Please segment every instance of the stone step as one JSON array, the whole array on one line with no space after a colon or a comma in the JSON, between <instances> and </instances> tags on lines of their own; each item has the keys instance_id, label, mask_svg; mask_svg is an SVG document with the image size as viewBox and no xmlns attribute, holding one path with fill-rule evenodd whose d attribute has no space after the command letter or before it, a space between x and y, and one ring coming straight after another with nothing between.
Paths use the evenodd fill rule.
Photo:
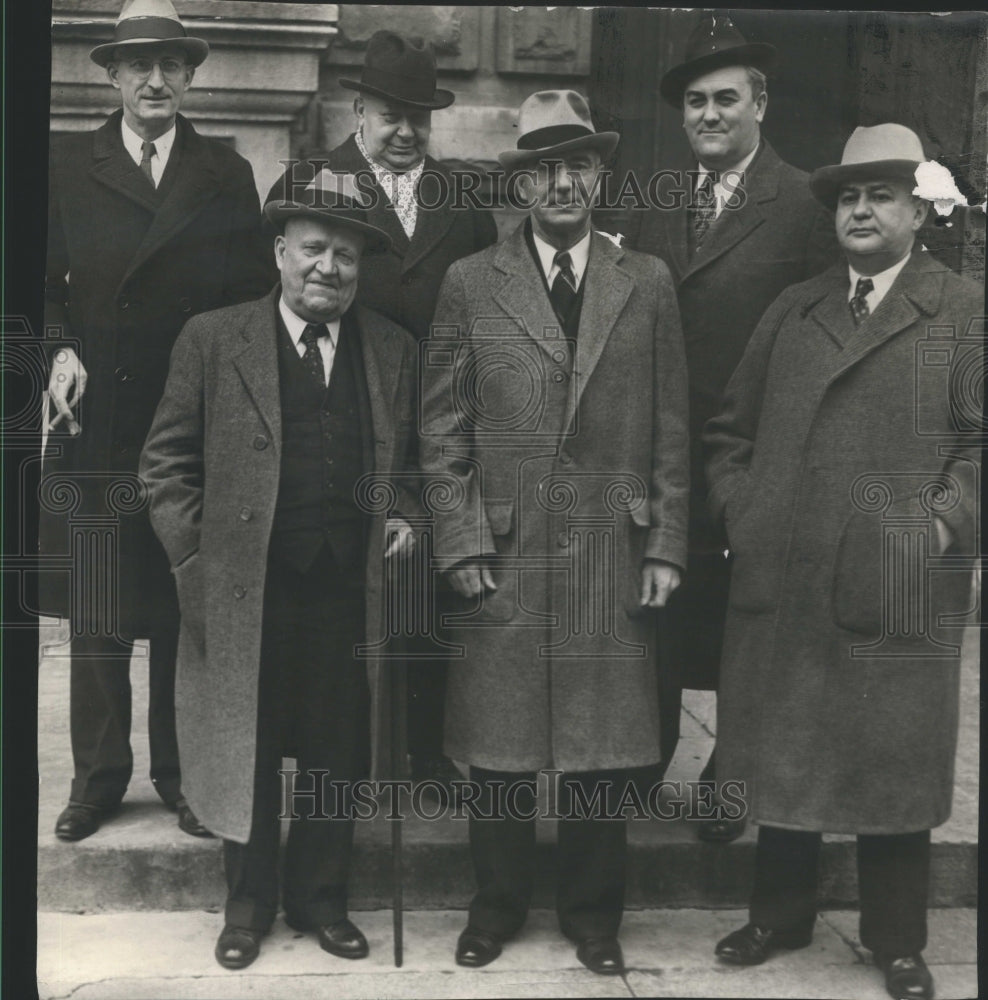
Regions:
<instances>
[{"instance_id":1,"label":"stone step","mask_svg":"<svg viewBox=\"0 0 988 1000\"><path fill-rule=\"evenodd\" d=\"M68 732L68 663L48 637L39 678L39 767L41 778L39 809L38 906L43 910L77 912L143 910L220 909L225 896L220 842L189 837L178 830L174 816L163 808L148 781L146 736L134 725L135 774L121 810L92 837L75 844L60 843L52 834L55 818L66 801L72 768ZM754 830L731 845L704 844L695 839L696 824L683 819L664 821L652 819L629 822L628 907L741 907L747 903L754 858ZM938 907L976 906L978 803L978 668L977 633L972 631L965 646L962 686L961 735L957 761L954 813L950 821L934 832L931 905ZM433 822L411 817L404 822L405 906L416 909L466 908L473 883L465 820L447 816ZM353 909L387 908L391 899L391 832L384 815L358 825L351 888ZM711 752L714 707L711 694L687 691L683 721L684 736L666 778L673 782L694 780ZM825 907L853 907L857 900L854 838L826 837L823 851L820 896ZM539 860L534 906L553 906L553 820L538 820ZM136 657L131 667L135 721L146 717L146 663Z\"/></svg>"}]
</instances>

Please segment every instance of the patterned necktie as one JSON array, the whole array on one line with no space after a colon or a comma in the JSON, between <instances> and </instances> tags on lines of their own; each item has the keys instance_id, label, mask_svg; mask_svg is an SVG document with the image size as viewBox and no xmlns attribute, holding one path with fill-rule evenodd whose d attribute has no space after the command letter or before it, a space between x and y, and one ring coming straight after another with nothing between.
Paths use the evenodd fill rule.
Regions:
<instances>
[{"instance_id":1,"label":"patterned necktie","mask_svg":"<svg viewBox=\"0 0 988 1000\"><path fill-rule=\"evenodd\" d=\"M699 248L706 234L716 218L716 199L714 188L718 178L716 172L710 171L704 175L697 189L692 210L693 230L696 248Z\"/></svg>"},{"instance_id":2,"label":"patterned necktie","mask_svg":"<svg viewBox=\"0 0 988 1000\"><path fill-rule=\"evenodd\" d=\"M308 372L314 380L317 380L320 390L325 390L326 384L325 369L322 354L318 345L319 337L328 336L328 330L325 324L307 324L300 339L305 346L305 351L301 359Z\"/></svg>"},{"instance_id":3,"label":"patterned necktie","mask_svg":"<svg viewBox=\"0 0 988 1000\"><path fill-rule=\"evenodd\" d=\"M870 309L866 297L874 288L873 281L869 278L859 278L857 282L854 296L849 300L849 306L855 325L859 325L870 313Z\"/></svg>"},{"instance_id":4,"label":"patterned necktie","mask_svg":"<svg viewBox=\"0 0 988 1000\"><path fill-rule=\"evenodd\" d=\"M142 158L140 164L140 168L153 186L157 187L152 170L151 162L152 158L156 153L156 148L153 142L144 141L141 148L142 154Z\"/></svg>"},{"instance_id":5,"label":"patterned necktie","mask_svg":"<svg viewBox=\"0 0 988 1000\"><path fill-rule=\"evenodd\" d=\"M553 260L553 265L560 268L551 286L550 297L554 310L561 322L565 323L569 317L572 308L577 295L577 285L575 273L572 266L572 259L569 251L558 251Z\"/></svg>"}]
</instances>

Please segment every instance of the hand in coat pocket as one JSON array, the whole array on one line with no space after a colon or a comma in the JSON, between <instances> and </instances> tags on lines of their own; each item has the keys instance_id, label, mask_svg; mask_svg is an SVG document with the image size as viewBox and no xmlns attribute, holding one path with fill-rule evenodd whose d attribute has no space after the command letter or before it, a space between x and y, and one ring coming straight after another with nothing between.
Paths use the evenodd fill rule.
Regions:
<instances>
[{"instance_id":1,"label":"hand in coat pocket","mask_svg":"<svg viewBox=\"0 0 988 1000\"><path fill-rule=\"evenodd\" d=\"M195 550L178 564L173 569L181 617L181 625L199 642L203 642L205 635L205 590L198 550Z\"/></svg>"}]
</instances>

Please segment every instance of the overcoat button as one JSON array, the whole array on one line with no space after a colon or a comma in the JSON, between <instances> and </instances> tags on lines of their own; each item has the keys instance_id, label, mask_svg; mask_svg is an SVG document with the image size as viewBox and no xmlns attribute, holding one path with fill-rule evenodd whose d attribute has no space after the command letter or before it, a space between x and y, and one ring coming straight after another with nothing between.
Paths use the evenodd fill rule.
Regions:
<instances>
[{"instance_id":1,"label":"overcoat button","mask_svg":"<svg viewBox=\"0 0 988 1000\"><path fill-rule=\"evenodd\" d=\"M246 522L250 520L252 516L252 512L251 508L247 506L242 506L239 512L239 516L241 520Z\"/></svg>"},{"instance_id":2,"label":"overcoat button","mask_svg":"<svg viewBox=\"0 0 988 1000\"><path fill-rule=\"evenodd\" d=\"M257 450L264 450L268 444L268 439L263 435L257 435L253 440L253 447Z\"/></svg>"},{"instance_id":3,"label":"overcoat button","mask_svg":"<svg viewBox=\"0 0 988 1000\"><path fill-rule=\"evenodd\" d=\"M244 598L246 594L246 589L240 585L234 586L234 594L235 598L240 599Z\"/></svg>"},{"instance_id":4,"label":"overcoat button","mask_svg":"<svg viewBox=\"0 0 988 1000\"><path fill-rule=\"evenodd\" d=\"M558 534L557 539L558 545L563 548L569 548L570 542L568 532L562 531Z\"/></svg>"},{"instance_id":5,"label":"overcoat button","mask_svg":"<svg viewBox=\"0 0 988 1000\"><path fill-rule=\"evenodd\" d=\"M568 465L572 464L573 460L572 456L566 452L562 452L559 457L559 462L564 465Z\"/></svg>"},{"instance_id":6,"label":"overcoat button","mask_svg":"<svg viewBox=\"0 0 988 1000\"><path fill-rule=\"evenodd\" d=\"M564 352L560 350L556 350L558 351L553 352L552 357L553 361L557 363L562 363L565 359L566 356Z\"/></svg>"},{"instance_id":7,"label":"overcoat button","mask_svg":"<svg viewBox=\"0 0 988 1000\"><path fill-rule=\"evenodd\" d=\"M179 301L179 305L182 312L187 313L191 312L192 307L191 300L187 297L182 297Z\"/></svg>"},{"instance_id":8,"label":"overcoat button","mask_svg":"<svg viewBox=\"0 0 988 1000\"><path fill-rule=\"evenodd\" d=\"M129 308L130 303L126 297L121 297L118 302L120 310L125 310Z\"/></svg>"},{"instance_id":9,"label":"overcoat button","mask_svg":"<svg viewBox=\"0 0 988 1000\"><path fill-rule=\"evenodd\" d=\"M559 383L563 382L565 379L565 374L561 371L555 371L552 377L554 382Z\"/></svg>"}]
</instances>

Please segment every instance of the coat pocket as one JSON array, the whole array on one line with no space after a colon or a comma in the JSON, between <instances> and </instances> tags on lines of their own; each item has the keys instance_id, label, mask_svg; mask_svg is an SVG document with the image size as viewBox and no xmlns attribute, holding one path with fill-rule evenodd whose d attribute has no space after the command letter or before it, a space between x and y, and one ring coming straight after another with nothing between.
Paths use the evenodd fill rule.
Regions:
<instances>
[{"instance_id":1,"label":"coat pocket","mask_svg":"<svg viewBox=\"0 0 988 1000\"><path fill-rule=\"evenodd\" d=\"M198 637L203 637L205 630L205 590L201 564L198 549L173 568L182 625Z\"/></svg>"},{"instance_id":2,"label":"coat pocket","mask_svg":"<svg viewBox=\"0 0 988 1000\"><path fill-rule=\"evenodd\" d=\"M882 535L881 515L855 511L848 518L843 527L836 552L831 595L833 620L842 628L870 636L877 636L882 628L882 611L884 599L894 597L884 593Z\"/></svg>"}]
</instances>

